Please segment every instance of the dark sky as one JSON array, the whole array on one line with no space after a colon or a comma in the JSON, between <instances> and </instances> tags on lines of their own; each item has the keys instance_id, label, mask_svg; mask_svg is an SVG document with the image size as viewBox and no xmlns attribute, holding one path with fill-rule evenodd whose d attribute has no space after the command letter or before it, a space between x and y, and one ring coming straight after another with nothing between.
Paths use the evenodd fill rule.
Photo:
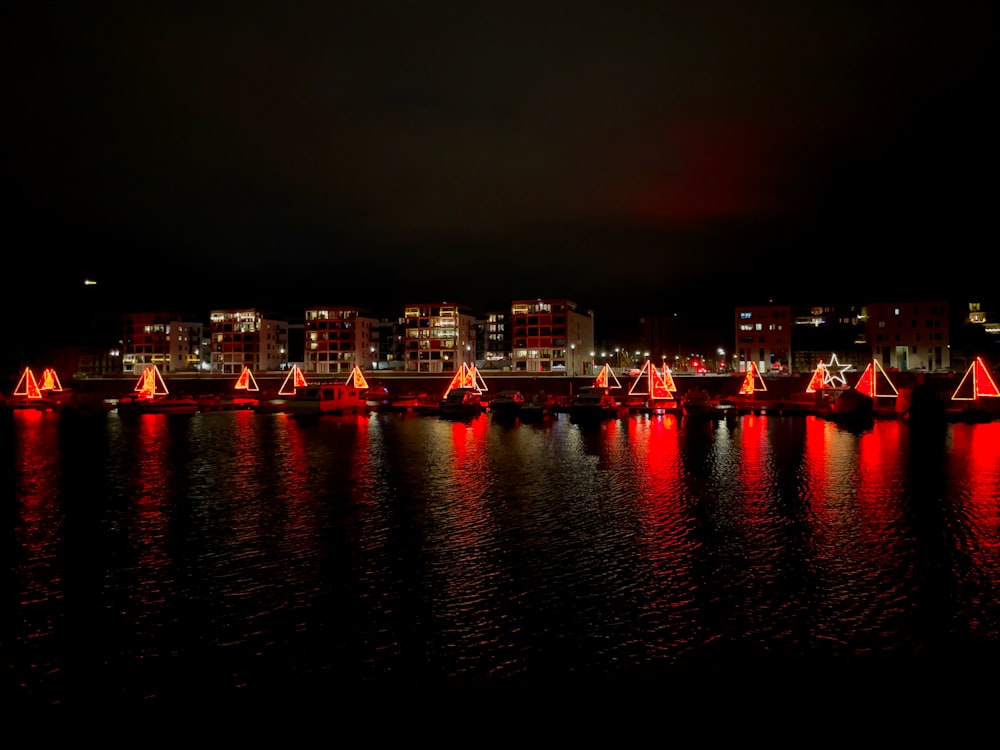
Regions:
<instances>
[{"instance_id":1,"label":"dark sky","mask_svg":"<svg viewBox=\"0 0 1000 750\"><path fill-rule=\"evenodd\" d=\"M346 303L372 307L448 299L488 307L524 297L567 296L600 315L631 307L657 311L702 298L718 300L728 319L735 304L878 296L921 298L986 293L997 286L997 13L987 2L620 2L500 3L246 2L229 3L22 3L3 11L3 157L7 271L37 305L96 278L100 293L133 308L292 307Z\"/></svg>"}]
</instances>

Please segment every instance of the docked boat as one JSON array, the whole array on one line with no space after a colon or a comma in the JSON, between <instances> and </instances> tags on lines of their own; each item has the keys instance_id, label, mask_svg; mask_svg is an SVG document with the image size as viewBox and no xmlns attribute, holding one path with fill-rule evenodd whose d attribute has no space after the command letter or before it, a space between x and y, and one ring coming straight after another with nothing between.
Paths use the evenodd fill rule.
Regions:
<instances>
[{"instance_id":1,"label":"docked boat","mask_svg":"<svg viewBox=\"0 0 1000 750\"><path fill-rule=\"evenodd\" d=\"M709 392L701 388L695 387L686 391L681 398L681 408L684 415L691 417L709 417L714 414L716 407L716 400Z\"/></svg>"},{"instance_id":2,"label":"docked boat","mask_svg":"<svg viewBox=\"0 0 1000 750\"><path fill-rule=\"evenodd\" d=\"M186 394L172 395L167 387L157 366L149 365L144 368L137 381L132 392L120 397L116 405L116 411L120 414L158 413L167 414L192 414L201 410L201 400Z\"/></svg>"},{"instance_id":3,"label":"docked boat","mask_svg":"<svg viewBox=\"0 0 1000 750\"><path fill-rule=\"evenodd\" d=\"M287 398L283 397L274 397L270 398L264 398L258 399L257 403L252 408L255 413L262 414L282 414L286 412L287 406Z\"/></svg>"},{"instance_id":4,"label":"docked boat","mask_svg":"<svg viewBox=\"0 0 1000 750\"><path fill-rule=\"evenodd\" d=\"M192 396L176 395L162 395L146 396L133 393L120 396L115 408L119 414L193 414L202 410L202 401Z\"/></svg>"},{"instance_id":5,"label":"docked boat","mask_svg":"<svg viewBox=\"0 0 1000 750\"><path fill-rule=\"evenodd\" d=\"M439 405L439 399L433 398L424 392L407 391L400 393L393 393L383 384L379 384L368 389L366 393L366 406L369 411L384 412L437 412Z\"/></svg>"},{"instance_id":6,"label":"docked boat","mask_svg":"<svg viewBox=\"0 0 1000 750\"><path fill-rule=\"evenodd\" d=\"M570 419L577 422L589 422L617 418L621 408L617 400L611 392L609 387L597 385L593 385L580 388L569 408Z\"/></svg>"},{"instance_id":7,"label":"docked boat","mask_svg":"<svg viewBox=\"0 0 1000 750\"><path fill-rule=\"evenodd\" d=\"M534 394L521 405L518 415L521 422L542 422L550 418L555 414L556 399L543 391Z\"/></svg>"},{"instance_id":8,"label":"docked boat","mask_svg":"<svg viewBox=\"0 0 1000 750\"><path fill-rule=\"evenodd\" d=\"M441 416L474 416L482 413L486 409L482 391L474 387L460 387L450 389L439 403L440 412Z\"/></svg>"},{"instance_id":9,"label":"docked boat","mask_svg":"<svg viewBox=\"0 0 1000 750\"><path fill-rule=\"evenodd\" d=\"M387 386L383 384L374 384L366 392L365 396L366 408L370 411L381 411L386 410L392 405L392 396Z\"/></svg>"},{"instance_id":10,"label":"docked boat","mask_svg":"<svg viewBox=\"0 0 1000 750\"><path fill-rule=\"evenodd\" d=\"M50 391L43 392L36 377L30 368L25 368L12 394L4 400L4 406L10 409L32 409L40 411L51 411L56 410L57 404Z\"/></svg>"},{"instance_id":11,"label":"docked boat","mask_svg":"<svg viewBox=\"0 0 1000 750\"><path fill-rule=\"evenodd\" d=\"M822 392L827 398L821 400L817 410L817 414L828 421L834 422L852 429L865 429L872 426L874 418L874 399L866 394L853 388L844 389L829 389Z\"/></svg>"},{"instance_id":12,"label":"docked boat","mask_svg":"<svg viewBox=\"0 0 1000 750\"><path fill-rule=\"evenodd\" d=\"M46 369L40 379L36 378L30 368L25 368L12 394L5 398L0 399L0 405L10 410L28 410L62 412L78 414L100 414L109 411L108 405L103 397L91 394L74 392L62 386L54 370Z\"/></svg>"},{"instance_id":13,"label":"docked boat","mask_svg":"<svg viewBox=\"0 0 1000 750\"><path fill-rule=\"evenodd\" d=\"M513 420L517 419L526 401L523 393L519 390L501 390L489 401L488 408L493 418L499 420Z\"/></svg>"},{"instance_id":14,"label":"docked boat","mask_svg":"<svg viewBox=\"0 0 1000 750\"><path fill-rule=\"evenodd\" d=\"M56 399L49 397L40 396L32 398L21 395L11 395L3 400L3 406L8 409L15 410L30 409L40 411L59 411L61 407L60 403Z\"/></svg>"},{"instance_id":15,"label":"docked boat","mask_svg":"<svg viewBox=\"0 0 1000 750\"><path fill-rule=\"evenodd\" d=\"M672 376L664 363L662 374L647 358L629 389L625 404L630 412L642 414L666 414L669 409L675 409L677 405L673 393L676 389Z\"/></svg>"},{"instance_id":16,"label":"docked boat","mask_svg":"<svg viewBox=\"0 0 1000 750\"><path fill-rule=\"evenodd\" d=\"M345 383L313 383L301 388L296 388L294 395L287 397L285 403L285 411L295 417L316 417L324 415L336 415L367 411L366 391Z\"/></svg>"}]
</instances>

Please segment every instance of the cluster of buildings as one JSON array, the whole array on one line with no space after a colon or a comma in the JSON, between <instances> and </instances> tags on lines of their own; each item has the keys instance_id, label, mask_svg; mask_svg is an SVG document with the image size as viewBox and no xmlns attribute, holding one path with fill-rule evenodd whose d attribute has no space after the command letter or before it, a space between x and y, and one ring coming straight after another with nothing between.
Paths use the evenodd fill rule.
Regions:
<instances>
[{"instance_id":1,"label":"cluster of buildings","mask_svg":"<svg viewBox=\"0 0 1000 750\"><path fill-rule=\"evenodd\" d=\"M648 360L671 367L676 372L744 372L753 361L761 372L809 372L836 352L839 362L863 367L875 359L887 370L938 372L960 370L976 355L995 360L1000 349L1000 319L980 304L931 301L802 306L772 304L734 307L733 328L697 345L679 344L675 314L639 314L612 336L596 334L594 310L582 309L569 298L514 300L507 309L481 314L463 303L443 302L404 305L398 316L388 318L354 306L308 306L297 320L278 319L257 308L211 310L205 321L171 311L138 311L121 313L119 333L102 343L49 356L54 366L79 377L138 373L149 364L166 373L200 372L236 376L245 366L256 372L280 372L297 363L305 372L319 375L349 373L356 364L365 370L391 370L408 373L449 373L471 363L483 370L586 375L607 363L624 372Z\"/></svg>"}]
</instances>

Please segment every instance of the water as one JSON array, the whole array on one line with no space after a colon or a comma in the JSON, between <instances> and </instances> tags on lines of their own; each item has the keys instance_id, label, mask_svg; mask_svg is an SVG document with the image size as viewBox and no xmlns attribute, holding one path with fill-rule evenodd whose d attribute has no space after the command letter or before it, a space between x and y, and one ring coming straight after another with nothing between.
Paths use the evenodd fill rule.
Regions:
<instances>
[{"instance_id":1,"label":"water","mask_svg":"<svg viewBox=\"0 0 1000 750\"><path fill-rule=\"evenodd\" d=\"M468 690L728 684L755 685L761 680L896 679L906 685L932 674L969 685L1000 666L1000 424L954 425L917 436L905 422L881 421L860 435L813 416L748 416L716 422L643 415L581 427L563 415L541 425L495 425L486 414L465 421L401 414L358 415L307 420L249 412L83 417L19 410L0 419L0 473L6 517L3 650L14 694L29 704L154 703L324 694L344 690Z\"/></svg>"}]
</instances>

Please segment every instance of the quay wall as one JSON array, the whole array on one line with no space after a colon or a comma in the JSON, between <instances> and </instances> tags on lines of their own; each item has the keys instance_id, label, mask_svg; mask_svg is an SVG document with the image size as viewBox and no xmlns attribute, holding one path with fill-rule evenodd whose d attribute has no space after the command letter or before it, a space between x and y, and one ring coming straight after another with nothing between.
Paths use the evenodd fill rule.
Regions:
<instances>
[{"instance_id":1,"label":"quay wall","mask_svg":"<svg viewBox=\"0 0 1000 750\"><path fill-rule=\"evenodd\" d=\"M570 397L581 388L593 384L593 376L571 376L561 373L496 373L486 370L479 370L490 394L506 389L519 389L527 395L542 392L558 397ZM452 378L453 374L424 374L379 371L364 373L369 385L384 384L394 393L415 392L433 396L444 393ZM236 375L186 374L165 374L163 378L171 394L210 395L224 397L239 393L235 389ZM699 387L718 397L736 397L745 377L742 373L719 375L672 374L679 394L693 387ZM133 391L137 378L133 374L106 378L73 379L62 384L78 392L100 395L105 398L118 398ZM790 399L806 392L812 374L794 374L763 377L766 391L758 391L753 398L763 401ZM935 374L895 372L889 375L898 390L910 390L920 384L930 385L942 395L950 397L961 377L953 374ZM262 396L272 397L278 394L287 373L254 374ZM347 374L319 375L305 373L309 382L345 382ZM622 387L615 395L626 396L635 380L622 376L618 378ZM849 385L856 383L861 373L852 373L847 376Z\"/></svg>"}]
</instances>

